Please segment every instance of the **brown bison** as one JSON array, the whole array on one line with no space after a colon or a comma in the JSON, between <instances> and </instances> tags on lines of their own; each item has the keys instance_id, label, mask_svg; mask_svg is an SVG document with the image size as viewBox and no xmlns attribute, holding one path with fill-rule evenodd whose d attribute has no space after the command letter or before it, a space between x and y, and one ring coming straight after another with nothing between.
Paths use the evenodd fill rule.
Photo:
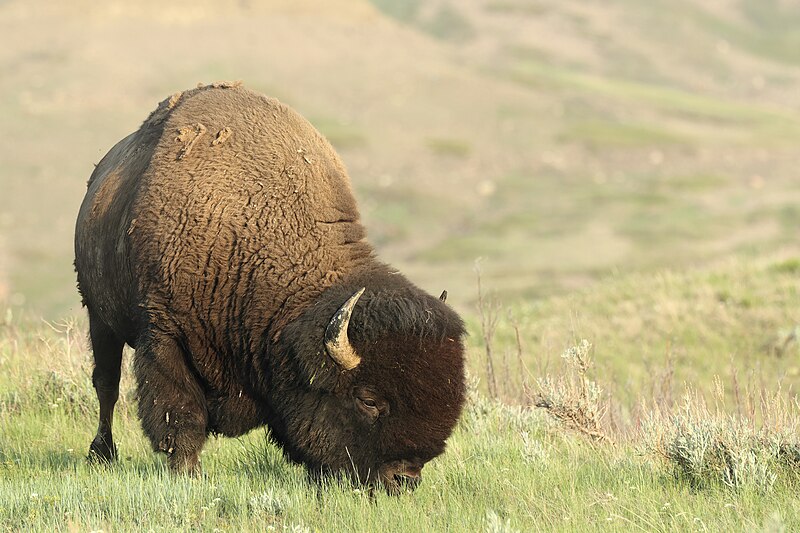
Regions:
<instances>
[{"instance_id":1,"label":"brown bison","mask_svg":"<svg viewBox=\"0 0 800 533\"><path fill-rule=\"evenodd\" d=\"M137 131L116 144L94 169L77 220L75 246L78 285L88 311L95 366L92 378L100 404L99 429L90 447L90 457L111 462L117 456L112 436L113 409L118 396L123 344L133 346L140 421L155 450L165 452L173 472L197 472L201 450L209 433L237 436L264 424L288 457L316 473L346 472L362 483L381 483L393 493L406 481L415 486L424 464L442 453L460 414L465 397L462 320L442 301L425 293L392 268L376 260L361 224L346 170L330 144L301 116L276 100L230 84L215 84L174 95L161 103Z\"/></svg>"}]
</instances>

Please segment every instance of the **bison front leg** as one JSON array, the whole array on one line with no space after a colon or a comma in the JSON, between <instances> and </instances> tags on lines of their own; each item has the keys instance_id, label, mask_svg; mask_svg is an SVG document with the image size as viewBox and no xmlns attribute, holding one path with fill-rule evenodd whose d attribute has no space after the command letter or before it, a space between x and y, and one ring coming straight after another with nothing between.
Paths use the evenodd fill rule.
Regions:
<instances>
[{"instance_id":1,"label":"bison front leg","mask_svg":"<svg viewBox=\"0 0 800 533\"><path fill-rule=\"evenodd\" d=\"M196 474L200 471L199 455L207 437L207 409L203 391L187 363L186 355L175 340L162 333L148 335L137 347L134 367L138 389L138 411L144 432L148 436L155 451L161 451L167 454L170 468L173 472Z\"/></svg>"}]
</instances>

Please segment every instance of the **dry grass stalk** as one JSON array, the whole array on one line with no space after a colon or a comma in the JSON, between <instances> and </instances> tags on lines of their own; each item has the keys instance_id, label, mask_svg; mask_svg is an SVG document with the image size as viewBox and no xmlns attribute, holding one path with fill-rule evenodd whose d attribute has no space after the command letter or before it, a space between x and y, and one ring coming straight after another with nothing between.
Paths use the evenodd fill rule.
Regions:
<instances>
[{"instance_id":1,"label":"dry grass stalk","mask_svg":"<svg viewBox=\"0 0 800 533\"><path fill-rule=\"evenodd\" d=\"M570 371L570 375L554 378L547 376L537 380L539 391L530 399L533 406L542 408L568 428L590 437L597 442L614 442L603 429L601 421L608 407L601 405L602 391L593 380L588 379L587 372L591 365L589 354L592 345L584 339L580 345L567 349L562 355Z\"/></svg>"},{"instance_id":2,"label":"dry grass stalk","mask_svg":"<svg viewBox=\"0 0 800 533\"><path fill-rule=\"evenodd\" d=\"M493 357L493 341L498 321L498 307L496 303L487 302L483 294L481 282L481 272L479 263L476 262L475 268L477 276L478 304L477 304L481 322L481 331L484 342L486 358L485 360L488 392L491 398L497 399L498 395L497 381L495 375Z\"/></svg>"},{"instance_id":3,"label":"dry grass stalk","mask_svg":"<svg viewBox=\"0 0 800 533\"><path fill-rule=\"evenodd\" d=\"M508 316L515 335L515 342L518 370L521 377L518 390L517 396L522 403L526 399L527 379L521 376L527 372L527 368L524 362L523 355L523 350L519 324L514 315L510 311ZM540 373L541 375L541 368L539 368Z\"/></svg>"}]
</instances>

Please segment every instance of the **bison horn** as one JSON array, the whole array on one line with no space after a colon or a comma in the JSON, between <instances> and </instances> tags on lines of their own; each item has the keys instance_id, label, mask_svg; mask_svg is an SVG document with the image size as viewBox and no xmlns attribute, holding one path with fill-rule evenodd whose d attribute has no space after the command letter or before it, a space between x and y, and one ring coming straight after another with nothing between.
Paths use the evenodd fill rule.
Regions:
<instances>
[{"instance_id":1,"label":"bison horn","mask_svg":"<svg viewBox=\"0 0 800 533\"><path fill-rule=\"evenodd\" d=\"M443 290L443 291L438 299L442 302L446 302L446 301L448 294L447 290Z\"/></svg>"},{"instance_id":2,"label":"bison horn","mask_svg":"<svg viewBox=\"0 0 800 533\"><path fill-rule=\"evenodd\" d=\"M333 316L326 328L325 335L325 346L328 353L338 364L346 370L351 370L358 366L362 360L350 343L347 332L351 316L356 303L365 291L365 287L361 289L351 296Z\"/></svg>"}]
</instances>

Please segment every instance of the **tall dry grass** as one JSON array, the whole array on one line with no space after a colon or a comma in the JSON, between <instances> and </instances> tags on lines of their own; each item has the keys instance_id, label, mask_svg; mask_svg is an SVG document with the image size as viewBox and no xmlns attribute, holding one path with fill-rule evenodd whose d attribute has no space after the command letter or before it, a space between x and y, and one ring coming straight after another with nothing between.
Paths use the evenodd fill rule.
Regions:
<instances>
[{"instance_id":1,"label":"tall dry grass","mask_svg":"<svg viewBox=\"0 0 800 533\"><path fill-rule=\"evenodd\" d=\"M727 377L715 376L709 391L685 384L680 401L675 401L674 360L668 347L662 368L653 370L651 383L643 388L650 396L641 396L636 405L623 405L592 377L593 359L591 343L585 339L563 350L561 369L556 373L535 373L525 366L520 376L511 379L507 356L495 361L499 350L493 344L501 309L497 303L487 304L487 298L482 291L478 274L478 310L481 317L481 338L488 344L484 347L486 376L490 397L519 405L524 409L542 409L564 430L582 435L601 446L621 445L635 449L675 477L697 488L721 486L767 493L780 478L789 483L800 481L800 407L796 394L782 390L779 382L772 386L751 376L744 386L734 366ZM509 314L518 361L525 361L518 325Z\"/></svg>"}]
</instances>

